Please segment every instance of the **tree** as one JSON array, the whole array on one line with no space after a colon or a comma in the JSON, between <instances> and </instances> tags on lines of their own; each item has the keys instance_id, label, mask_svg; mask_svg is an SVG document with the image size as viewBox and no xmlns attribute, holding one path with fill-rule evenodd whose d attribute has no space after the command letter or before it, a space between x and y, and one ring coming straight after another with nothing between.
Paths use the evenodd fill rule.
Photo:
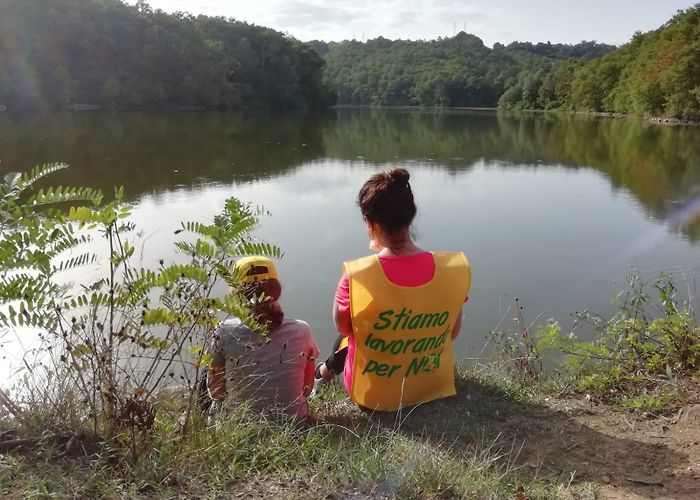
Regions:
<instances>
[{"instance_id":1,"label":"tree","mask_svg":"<svg viewBox=\"0 0 700 500\"><path fill-rule=\"evenodd\" d=\"M0 3L0 95L4 105L15 109L69 107L74 103L96 104L124 108L153 108L191 106L206 108L259 107L309 108L324 105L323 59L307 46L276 31L226 19L167 13L153 9L143 0L131 5L115 0L5 0ZM50 29L58 24L62 29Z\"/></svg>"}]
</instances>

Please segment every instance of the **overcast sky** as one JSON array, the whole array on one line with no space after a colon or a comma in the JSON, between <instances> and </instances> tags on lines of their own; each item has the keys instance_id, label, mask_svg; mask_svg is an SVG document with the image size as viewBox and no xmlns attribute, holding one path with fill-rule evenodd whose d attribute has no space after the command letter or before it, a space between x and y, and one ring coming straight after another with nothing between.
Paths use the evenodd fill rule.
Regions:
<instances>
[{"instance_id":1,"label":"overcast sky","mask_svg":"<svg viewBox=\"0 0 700 500\"><path fill-rule=\"evenodd\" d=\"M647 31L658 27L665 22L678 10L692 6L698 0L425 0L361 0L343 1L321 0L149 0L150 6L171 12L177 11L229 17L286 32L301 40L321 39L326 41L356 38L360 40L382 36L393 39L432 39L442 36L451 36L461 30L478 35L489 46L495 42L508 43L512 41L546 41L568 43L591 40L619 45L628 41L635 31Z\"/></svg>"}]
</instances>

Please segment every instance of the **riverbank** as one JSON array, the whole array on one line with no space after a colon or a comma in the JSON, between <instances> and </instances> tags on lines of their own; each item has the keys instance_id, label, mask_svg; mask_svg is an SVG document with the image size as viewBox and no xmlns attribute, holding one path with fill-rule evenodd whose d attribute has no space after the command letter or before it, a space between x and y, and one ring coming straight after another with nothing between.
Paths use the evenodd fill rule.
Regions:
<instances>
[{"instance_id":1,"label":"riverbank","mask_svg":"<svg viewBox=\"0 0 700 500\"><path fill-rule=\"evenodd\" d=\"M502 108L486 107L437 107L403 106L349 105L335 105L328 108L312 110L305 109L291 110L287 112L319 113L325 110L377 109L385 110L428 111L467 112L476 113L496 113L500 112L513 113L531 113L546 114L551 113L569 115L642 120L661 125L685 125L696 126L700 125L700 121L658 116L641 116L629 113L572 111L555 109L546 110L538 109L527 109L507 110ZM6 106L0 104L0 112L15 113L55 113L66 112L79 113L102 112L134 112L157 113L195 112L232 113L267 112L269 108L244 107L232 109L222 109L217 107L193 106L188 106L144 107L117 108L113 106L85 104L76 104L63 109L40 110L24 109L10 109Z\"/></svg>"},{"instance_id":2,"label":"riverbank","mask_svg":"<svg viewBox=\"0 0 700 500\"><path fill-rule=\"evenodd\" d=\"M610 112L600 111L575 111L556 109L507 109L495 107L432 107L410 106L387 106L365 105L335 105L331 109L371 109L394 110L408 110L419 111L423 110L456 111L464 111L478 113L496 113L500 112L511 113L531 113L546 114L550 113L568 115L613 118L623 118L641 120L661 125L688 125L695 126L700 125L700 121L692 120L686 120L677 118L660 116L642 116L629 113Z\"/></svg>"},{"instance_id":3,"label":"riverbank","mask_svg":"<svg viewBox=\"0 0 700 500\"><path fill-rule=\"evenodd\" d=\"M177 417L178 405L162 405L155 431L146 438L144 453L134 458L126 451L81 436L55 443L46 437L30 448L0 456L0 496L20 499L30 496L146 498L191 497L364 498L691 498L700 494L700 398L669 415L657 416L599 403L583 396L517 380L490 367L459 371L457 396L418 407L401 414L366 414L349 402L338 385L325 388L313 402L316 418L306 429L285 423L265 422L241 406L228 409L214 426L199 420L183 440L167 422ZM700 395L700 385L692 381L696 396Z\"/></svg>"}]
</instances>

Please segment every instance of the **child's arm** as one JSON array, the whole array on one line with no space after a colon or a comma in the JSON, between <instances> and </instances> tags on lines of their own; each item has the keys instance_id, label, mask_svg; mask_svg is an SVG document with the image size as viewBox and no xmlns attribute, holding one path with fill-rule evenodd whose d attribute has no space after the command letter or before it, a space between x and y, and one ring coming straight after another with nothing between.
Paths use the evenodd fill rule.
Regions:
<instances>
[{"instance_id":1,"label":"child's arm","mask_svg":"<svg viewBox=\"0 0 700 500\"><path fill-rule=\"evenodd\" d=\"M207 385L209 392L211 398L216 401L222 401L224 398L226 393L225 376L225 365L222 365L212 362L208 370Z\"/></svg>"},{"instance_id":2,"label":"child's arm","mask_svg":"<svg viewBox=\"0 0 700 500\"><path fill-rule=\"evenodd\" d=\"M220 332L217 331L207 352L213 357L207 373L207 386L210 398L216 401L221 401L225 398L226 390L225 363L225 359L220 341Z\"/></svg>"}]
</instances>

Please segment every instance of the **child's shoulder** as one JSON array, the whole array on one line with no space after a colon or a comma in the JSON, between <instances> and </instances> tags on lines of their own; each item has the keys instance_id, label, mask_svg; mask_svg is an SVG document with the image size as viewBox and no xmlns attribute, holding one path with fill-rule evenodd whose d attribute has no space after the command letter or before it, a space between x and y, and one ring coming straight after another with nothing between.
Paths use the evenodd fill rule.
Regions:
<instances>
[{"instance_id":1,"label":"child's shoulder","mask_svg":"<svg viewBox=\"0 0 700 500\"><path fill-rule=\"evenodd\" d=\"M285 318L282 323L281 328L296 329L307 331L310 331L310 325L306 322L302 320L293 318Z\"/></svg>"}]
</instances>

